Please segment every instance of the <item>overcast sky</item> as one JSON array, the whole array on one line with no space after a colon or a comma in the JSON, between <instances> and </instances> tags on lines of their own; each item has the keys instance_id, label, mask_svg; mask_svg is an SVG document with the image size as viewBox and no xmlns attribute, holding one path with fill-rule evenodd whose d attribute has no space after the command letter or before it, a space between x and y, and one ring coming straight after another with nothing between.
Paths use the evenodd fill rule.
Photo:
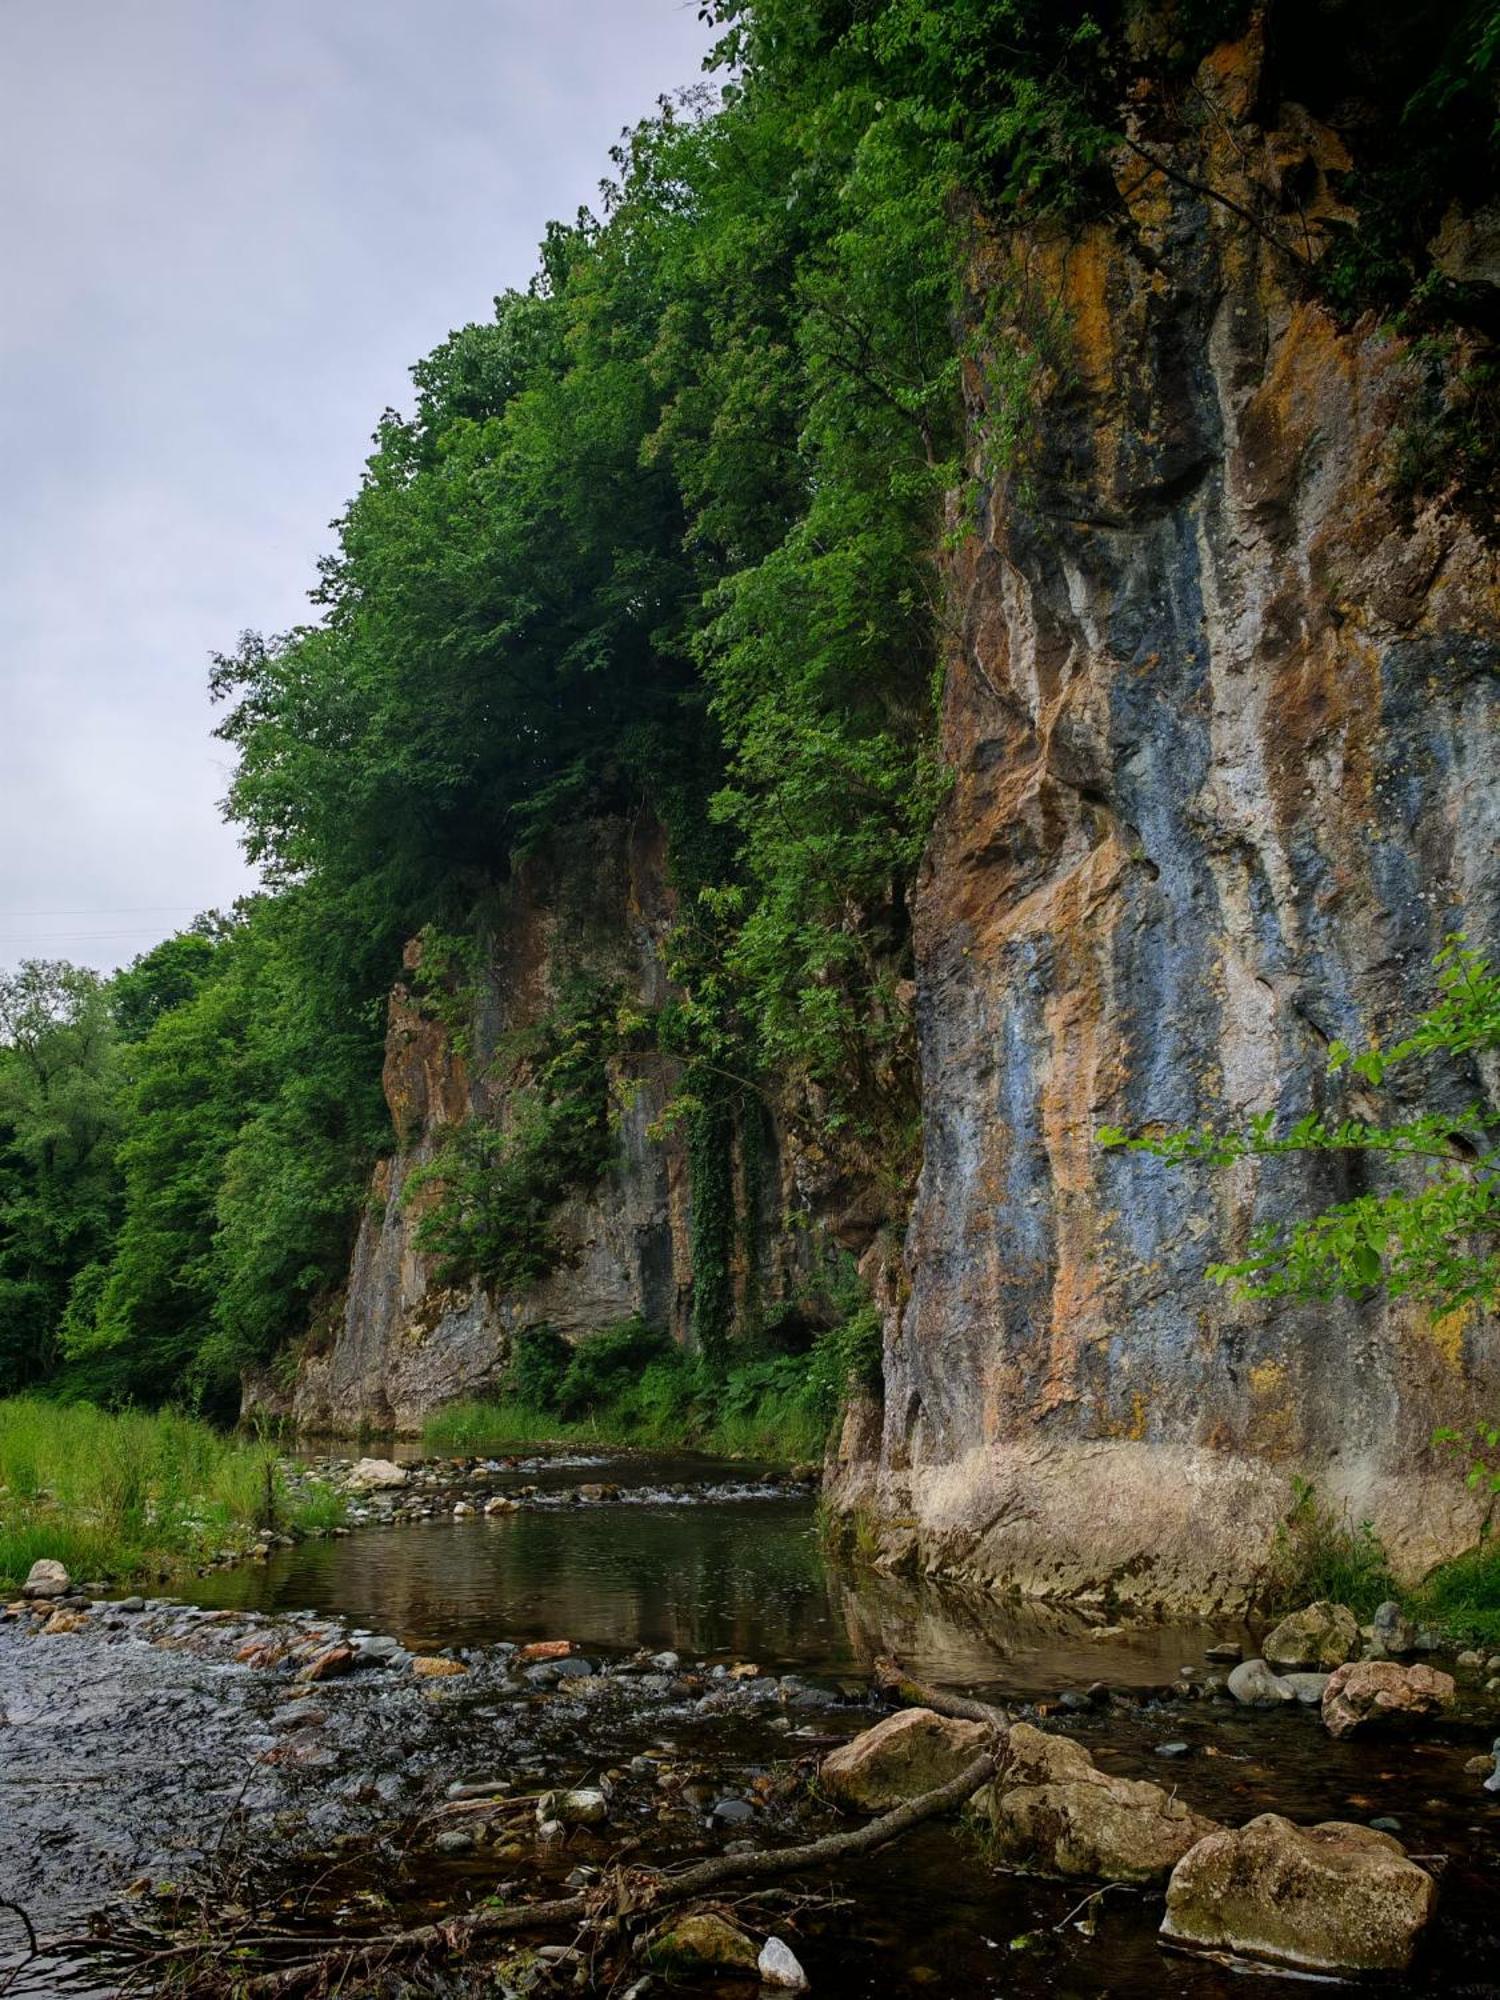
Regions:
<instances>
[{"instance_id":1,"label":"overcast sky","mask_svg":"<svg viewBox=\"0 0 1500 2000\"><path fill-rule=\"evenodd\" d=\"M695 80L708 38L691 0L0 0L0 968L39 954L110 968L250 884L231 829L218 816L228 770L205 691L207 656L249 626L278 631L300 618L329 522L354 489L379 411L407 400L407 368L457 324L489 316L494 293L528 281L544 222L594 198L612 140L662 92Z\"/></svg>"}]
</instances>

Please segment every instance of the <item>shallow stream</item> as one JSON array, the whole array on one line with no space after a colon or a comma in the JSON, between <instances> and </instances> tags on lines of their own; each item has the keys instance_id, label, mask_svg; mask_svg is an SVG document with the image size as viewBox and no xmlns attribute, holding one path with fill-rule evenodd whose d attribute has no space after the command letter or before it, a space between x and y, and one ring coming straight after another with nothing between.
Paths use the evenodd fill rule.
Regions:
<instances>
[{"instance_id":1,"label":"shallow stream","mask_svg":"<svg viewBox=\"0 0 1500 2000\"><path fill-rule=\"evenodd\" d=\"M1268 1809L1301 1821L1395 1819L1406 1846L1440 1873L1441 1912L1417 1975L1386 1992L1500 1993L1500 1809L1462 1766L1496 1734L1494 1704L1485 1696L1415 1743L1333 1743L1312 1710L1267 1713L1185 1693L1179 1669L1200 1669L1214 1640L1249 1637L1225 1625L1110 1629L1075 1613L1019 1610L987 1597L840 1567L820 1551L810 1497L777 1494L744 1468L640 1457L524 1466L485 1478L489 1490L536 1488L516 1513L412 1523L300 1544L265 1563L202 1577L182 1592L204 1606L264 1612L303 1608L393 1636L415 1651L567 1637L597 1661L667 1647L693 1662L747 1662L821 1683L836 1699L795 1728L746 1715L716 1725L687 1711L629 1720L603 1754L622 1761L643 1750L695 1757L735 1784L868 1725L867 1669L884 1654L926 1679L1008 1702L1051 1704L1066 1692L1109 1684L1108 1702L1062 1719L1105 1768L1174 1786L1194 1808L1235 1824ZM1089 1884L1056 1884L998 1873L960 1827L938 1825L823 1884L848 1903L794 1914L789 1935L819 1995L1191 1996L1244 1995L1245 1973L1165 1953L1156 1941L1160 1896L1118 1888L1086 1904ZM484 1760L477 1747L496 1710L459 1686L437 1751L423 1738L424 1774L462 1779ZM438 1905L474 1883L478 1860L430 1871L423 1888ZM580 1736L575 1783L600 1766L597 1717ZM579 1480L615 1484L619 1494L585 1505L572 1497ZM4 1858L5 1773L0 1762L0 1863ZM704 1846L722 1845L724 1830L703 1822Z\"/></svg>"}]
</instances>

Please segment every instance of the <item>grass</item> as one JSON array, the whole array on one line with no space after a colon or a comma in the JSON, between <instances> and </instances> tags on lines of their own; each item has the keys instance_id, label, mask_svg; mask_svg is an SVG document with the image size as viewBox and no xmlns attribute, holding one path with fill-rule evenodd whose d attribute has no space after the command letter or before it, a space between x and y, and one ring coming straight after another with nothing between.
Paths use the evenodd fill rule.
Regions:
<instances>
[{"instance_id":1,"label":"grass","mask_svg":"<svg viewBox=\"0 0 1500 2000\"><path fill-rule=\"evenodd\" d=\"M1318 1500L1311 1484L1298 1480L1293 1507L1279 1529L1262 1590L1262 1607L1270 1616L1292 1611L1320 1599L1346 1605L1362 1620L1367 1620L1379 1605L1400 1595L1383 1547L1369 1522L1354 1523L1346 1511L1336 1511Z\"/></svg>"},{"instance_id":2,"label":"grass","mask_svg":"<svg viewBox=\"0 0 1500 2000\"><path fill-rule=\"evenodd\" d=\"M820 1458L838 1399L811 1355L753 1355L726 1369L715 1369L636 1321L600 1332L574 1349L547 1328L530 1329L519 1338L505 1394L497 1401L457 1403L434 1415L424 1429L424 1443L434 1451L462 1455L544 1440L657 1448L694 1448L729 1456L765 1458L785 1463Z\"/></svg>"},{"instance_id":3,"label":"grass","mask_svg":"<svg viewBox=\"0 0 1500 2000\"><path fill-rule=\"evenodd\" d=\"M1423 1621L1440 1626L1454 1640L1500 1647L1500 1543L1486 1539L1473 1549L1441 1566L1426 1580L1416 1598L1414 1611Z\"/></svg>"},{"instance_id":4,"label":"grass","mask_svg":"<svg viewBox=\"0 0 1500 2000\"><path fill-rule=\"evenodd\" d=\"M226 1436L203 1422L175 1413L106 1412L86 1403L62 1404L35 1398L0 1399L0 1587L20 1585L35 1559L57 1558L80 1580L134 1581L156 1578L228 1547L244 1547L263 1526L283 1530L335 1525L343 1510L337 1496L315 1487L290 1495L273 1446Z\"/></svg>"}]
</instances>

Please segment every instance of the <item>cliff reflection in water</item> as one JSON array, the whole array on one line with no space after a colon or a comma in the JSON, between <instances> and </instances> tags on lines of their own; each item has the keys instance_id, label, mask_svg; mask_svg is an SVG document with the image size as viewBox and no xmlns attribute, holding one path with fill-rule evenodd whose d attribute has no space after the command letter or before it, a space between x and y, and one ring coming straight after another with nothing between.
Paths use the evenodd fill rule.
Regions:
<instances>
[{"instance_id":1,"label":"cliff reflection in water","mask_svg":"<svg viewBox=\"0 0 1500 2000\"><path fill-rule=\"evenodd\" d=\"M820 1674L863 1673L880 1654L897 1655L912 1671L959 1686L987 1687L1020 1697L1088 1684L1103 1670L1097 1621L1064 1609L1008 1605L982 1593L835 1565L819 1545L811 1502L801 1498L537 1506L487 1519L448 1518L303 1544L263 1566L202 1578L194 1593L204 1603L333 1611L418 1646L463 1646L561 1636L607 1651L671 1647L690 1657L728 1656ZM1107 1650L1112 1681L1169 1681L1182 1663L1201 1659L1204 1636L1199 1628L1149 1627L1115 1636ZM627 1473L632 1486L648 1482L652 1468L635 1461Z\"/></svg>"}]
</instances>

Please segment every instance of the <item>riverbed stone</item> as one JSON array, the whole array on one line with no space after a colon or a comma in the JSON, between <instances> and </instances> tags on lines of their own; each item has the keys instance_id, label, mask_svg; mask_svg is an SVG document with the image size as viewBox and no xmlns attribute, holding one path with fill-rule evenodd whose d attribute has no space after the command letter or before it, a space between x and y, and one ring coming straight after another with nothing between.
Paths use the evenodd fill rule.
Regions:
<instances>
[{"instance_id":1,"label":"riverbed stone","mask_svg":"<svg viewBox=\"0 0 1500 2000\"><path fill-rule=\"evenodd\" d=\"M1309 1972L1352 1973L1404 1970L1433 1911L1437 1891L1431 1875L1408 1858L1399 1840L1366 1826L1331 1821L1303 1829L1277 1814L1262 1814L1239 1830L1219 1829L1195 1845L1172 1871L1161 1935L1167 1939Z\"/></svg>"},{"instance_id":2,"label":"riverbed stone","mask_svg":"<svg viewBox=\"0 0 1500 2000\"><path fill-rule=\"evenodd\" d=\"M1218 1827L1154 1783L1120 1778L1099 1770L1084 1746L1018 1722L1009 1732L1009 1758L1002 1776L986 1793L998 1859L1012 1866L1060 1876L1143 1883L1164 1881L1181 1856Z\"/></svg>"},{"instance_id":3,"label":"riverbed stone","mask_svg":"<svg viewBox=\"0 0 1500 2000\"><path fill-rule=\"evenodd\" d=\"M762 1985L773 1990L792 1992L805 1992L810 1984L806 1974L792 1951L780 1938L773 1936L766 1940L759 1954L757 1967Z\"/></svg>"},{"instance_id":4,"label":"riverbed stone","mask_svg":"<svg viewBox=\"0 0 1500 2000\"><path fill-rule=\"evenodd\" d=\"M411 1660L411 1672L416 1678L433 1679L461 1676L467 1674L469 1670L462 1662L439 1655L419 1655Z\"/></svg>"},{"instance_id":5,"label":"riverbed stone","mask_svg":"<svg viewBox=\"0 0 1500 2000\"><path fill-rule=\"evenodd\" d=\"M1308 1706L1320 1706L1330 1676L1327 1672L1295 1671L1281 1676L1283 1683L1292 1690L1298 1703Z\"/></svg>"},{"instance_id":6,"label":"riverbed stone","mask_svg":"<svg viewBox=\"0 0 1500 2000\"><path fill-rule=\"evenodd\" d=\"M680 1975L708 1972L724 1972L754 1975L758 1972L758 1953L752 1941L726 1919L712 1912L695 1912L675 1919L655 1935L648 1950L649 1961L658 1969Z\"/></svg>"},{"instance_id":7,"label":"riverbed stone","mask_svg":"<svg viewBox=\"0 0 1500 2000\"><path fill-rule=\"evenodd\" d=\"M597 1825L608 1819L608 1800L602 1789L591 1787L545 1793L537 1805L536 1816L539 1824L553 1819L563 1825Z\"/></svg>"},{"instance_id":8,"label":"riverbed stone","mask_svg":"<svg viewBox=\"0 0 1500 2000\"><path fill-rule=\"evenodd\" d=\"M1265 1640L1262 1656L1273 1669L1331 1670L1354 1658L1360 1647L1360 1630L1354 1613L1346 1606L1321 1599L1282 1619Z\"/></svg>"},{"instance_id":9,"label":"riverbed stone","mask_svg":"<svg viewBox=\"0 0 1500 2000\"><path fill-rule=\"evenodd\" d=\"M1423 1664L1407 1667L1393 1661L1358 1661L1339 1667L1330 1677L1322 1698L1322 1718L1334 1737L1410 1727L1432 1718L1452 1704L1456 1690L1452 1676Z\"/></svg>"},{"instance_id":10,"label":"riverbed stone","mask_svg":"<svg viewBox=\"0 0 1500 2000\"><path fill-rule=\"evenodd\" d=\"M296 1678L302 1682L316 1682L349 1673L354 1663L354 1650L350 1645L341 1643L324 1648L318 1652L299 1669Z\"/></svg>"},{"instance_id":11,"label":"riverbed stone","mask_svg":"<svg viewBox=\"0 0 1500 2000\"><path fill-rule=\"evenodd\" d=\"M41 1629L44 1636L72 1634L82 1631L87 1623L87 1615L81 1611L64 1609L59 1609L53 1612Z\"/></svg>"},{"instance_id":12,"label":"riverbed stone","mask_svg":"<svg viewBox=\"0 0 1500 2000\"><path fill-rule=\"evenodd\" d=\"M342 1481L345 1490L360 1492L397 1489L408 1485L411 1476L409 1470L387 1459L366 1457L358 1460Z\"/></svg>"},{"instance_id":13,"label":"riverbed stone","mask_svg":"<svg viewBox=\"0 0 1500 2000\"><path fill-rule=\"evenodd\" d=\"M1296 1699L1296 1693L1283 1678L1275 1674L1263 1658L1243 1662L1231 1671L1227 1681L1228 1692L1237 1702L1248 1706L1273 1707Z\"/></svg>"},{"instance_id":14,"label":"riverbed stone","mask_svg":"<svg viewBox=\"0 0 1500 2000\"><path fill-rule=\"evenodd\" d=\"M952 1781L988 1747L992 1733L982 1724L943 1717L928 1709L912 1708L899 1711L828 1754L820 1772L820 1787L831 1800L861 1812L880 1813Z\"/></svg>"},{"instance_id":15,"label":"riverbed stone","mask_svg":"<svg viewBox=\"0 0 1500 2000\"><path fill-rule=\"evenodd\" d=\"M33 1563L22 1588L23 1597L28 1600L41 1601L63 1597L68 1594L72 1583L69 1574L63 1563L54 1559L42 1558Z\"/></svg>"},{"instance_id":16,"label":"riverbed stone","mask_svg":"<svg viewBox=\"0 0 1500 2000\"><path fill-rule=\"evenodd\" d=\"M1369 1630L1371 1639L1382 1647L1386 1655L1397 1658L1414 1654L1418 1649L1418 1631L1414 1624L1404 1613L1399 1603L1394 1600L1388 1600L1380 1605L1374 1613Z\"/></svg>"}]
</instances>

